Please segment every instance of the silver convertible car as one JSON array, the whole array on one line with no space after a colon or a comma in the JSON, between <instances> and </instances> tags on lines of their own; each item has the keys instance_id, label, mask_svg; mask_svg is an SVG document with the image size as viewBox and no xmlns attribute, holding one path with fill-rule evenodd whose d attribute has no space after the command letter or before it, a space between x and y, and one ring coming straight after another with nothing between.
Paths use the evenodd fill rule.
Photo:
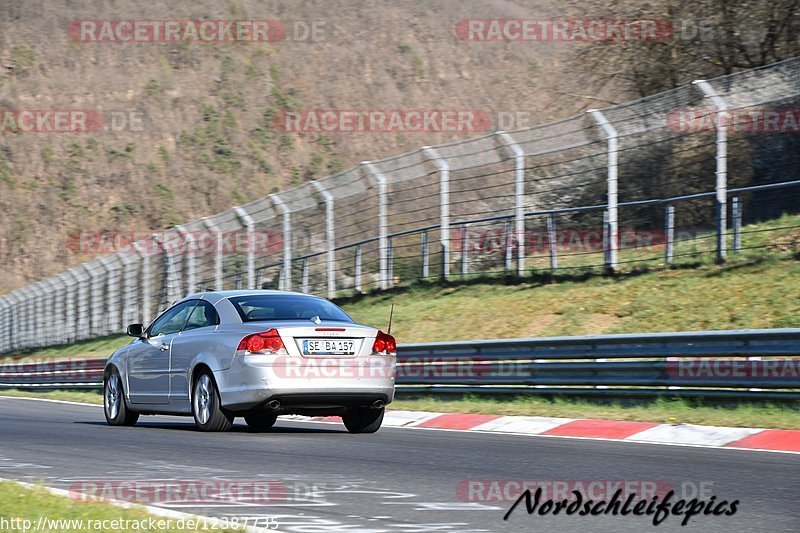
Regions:
<instances>
[{"instance_id":1,"label":"silver convertible car","mask_svg":"<svg viewBox=\"0 0 800 533\"><path fill-rule=\"evenodd\" d=\"M197 427L204 431L224 431L230 428L235 417L241 415L252 430L261 432L273 426L278 415L288 414L341 416L346 427L351 433L369 433L377 431L382 423L385 406L394 399L396 342L393 337L375 328L357 324L343 311L328 300L304 294L282 291L255 290L208 292L188 296L165 311L146 328L141 324L128 325L128 334L136 340L117 351L107 361L104 374L104 403L106 420L111 425L134 425L140 415L164 414L193 416Z\"/></svg>"}]
</instances>

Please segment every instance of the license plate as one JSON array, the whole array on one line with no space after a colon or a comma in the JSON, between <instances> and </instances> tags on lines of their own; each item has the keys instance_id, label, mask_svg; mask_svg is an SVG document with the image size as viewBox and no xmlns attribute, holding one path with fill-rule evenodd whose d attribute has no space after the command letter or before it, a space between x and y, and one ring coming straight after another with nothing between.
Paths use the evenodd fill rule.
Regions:
<instances>
[{"instance_id":1,"label":"license plate","mask_svg":"<svg viewBox=\"0 0 800 533\"><path fill-rule=\"evenodd\" d=\"M303 355L354 355L354 341L345 339L341 340L329 339L323 339L319 340L303 340Z\"/></svg>"}]
</instances>

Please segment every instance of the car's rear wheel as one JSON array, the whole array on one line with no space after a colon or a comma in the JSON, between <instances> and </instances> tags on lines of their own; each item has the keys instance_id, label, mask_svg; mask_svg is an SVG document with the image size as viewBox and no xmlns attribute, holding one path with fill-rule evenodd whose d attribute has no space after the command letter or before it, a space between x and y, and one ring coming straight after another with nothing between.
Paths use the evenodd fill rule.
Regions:
<instances>
[{"instance_id":1,"label":"car's rear wheel","mask_svg":"<svg viewBox=\"0 0 800 533\"><path fill-rule=\"evenodd\" d=\"M277 413L258 413L246 415L244 417L246 423L250 429L256 432L261 432L269 430L275 423L277 419Z\"/></svg>"},{"instance_id":2,"label":"car's rear wheel","mask_svg":"<svg viewBox=\"0 0 800 533\"><path fill-rule=\"evenodd\" d=\"M124 393L121 379L117 370L113 369L104 379L104 413L108 424L114 426L133 426L139 418L139 414L128 409L125 402Z\"/></svg>"},{"instance_id":3,"label":"car's rear wheel","mask_svg":"<svg viewBox=\"0 0 800 533\"><path fill-rule=\"evenodd\" d=\"M384 417L384 408L379 409L359 408L349 408L342 417L343 422L345 426L350 433L374 433L380 428Z\"/></svg>"},{"instance_id":4,"label":"car's rear wheel","mask_svg":"<svg viewBox=\"0 0 800 533\"><path fill-rule=\"evenodd\" d=\"M210 374L207 371L200 374L197 378L194 385L192 399L192 410L196 425L201 431L214 432L226 431L230 429L234 418L232 414L228 413L222 409L218 390Z\"/></svg>"}]
</instances>

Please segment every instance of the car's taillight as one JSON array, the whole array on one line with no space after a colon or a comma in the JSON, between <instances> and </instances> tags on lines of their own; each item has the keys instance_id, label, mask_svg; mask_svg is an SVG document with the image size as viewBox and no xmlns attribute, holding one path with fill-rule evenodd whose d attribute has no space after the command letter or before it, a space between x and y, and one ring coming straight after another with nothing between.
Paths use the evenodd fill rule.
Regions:
<instances>
[{"instance_id":1,"label":"car's taillight","mask_svg":"<svg viewBox=\"0 0 800 533\"><path fill-rule=\"evenodd\" d=\"M372 350L373 354L390 355L396 355L396 341L394 337L379 330L375 339Z\"/></svg>"},{"instance_id":2,"label":"car's taillight","mask_svg":"<svg viewBox=\"0 0 800 533\"><path fill-rule=\"evenodd\" d=\"M238 350L261 354L268 354L287 353L283 342L276 329L273 328L266 332L258 333L249 335L243 338L238 347Z\"/></svg>"}]
</instances>

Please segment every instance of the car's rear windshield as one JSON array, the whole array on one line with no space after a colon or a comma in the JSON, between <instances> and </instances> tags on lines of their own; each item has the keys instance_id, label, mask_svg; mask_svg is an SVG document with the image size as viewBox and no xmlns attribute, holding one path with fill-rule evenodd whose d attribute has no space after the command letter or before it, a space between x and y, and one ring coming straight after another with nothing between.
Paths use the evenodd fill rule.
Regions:
<instances>
[{"instance_id":1,"label":"car's rear windshield","mask_svg":"<svg viewBox=\"0 0 800 533\"><path fill-rule=\"evenodd\" d=\"M244 322L294 320L310 320L317 316L322 321L354 322L347 314L334 304L326 300L309 296L285 295L252 295L233 297L229 299L236 309Z\"/></svg>"}]
</instances>

